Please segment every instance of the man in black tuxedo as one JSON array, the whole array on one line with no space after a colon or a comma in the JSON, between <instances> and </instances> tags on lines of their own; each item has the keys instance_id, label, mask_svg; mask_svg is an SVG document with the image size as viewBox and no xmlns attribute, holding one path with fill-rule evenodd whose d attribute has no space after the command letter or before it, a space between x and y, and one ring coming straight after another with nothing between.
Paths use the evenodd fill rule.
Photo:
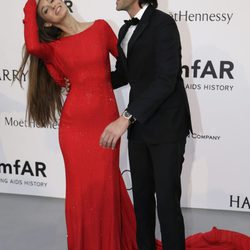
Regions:
<instances>
[{"instance_id":1,"label":"man in black tuxedo","mask_svg":"<svg viewBox=\"0 0 250 250\"><path fill-rule=\"evenodd\" d=\"M181 190L181 183L180 178L184 156L186 138L191 130L191 122L188 102L181 74L181 45L178 30L175 22L169 15L157 9L157 0L116 0L117 10L126 10L132 19L126 22L120 29L118 39L118 50L119 54L116 65L116 69L112 74L112 82L113 88L118 88L129 83L131 88L128 106L120 117L106 127L101 137L100 144L107 148L114 148L118 139L128 129L128 141L130 166L132 179L134 204L137 223L137 239L139 250L155 250L155 193L157 202L157 208L164 250L185 250L184 222L180 206Z\"/></svg>"}]
</instances>

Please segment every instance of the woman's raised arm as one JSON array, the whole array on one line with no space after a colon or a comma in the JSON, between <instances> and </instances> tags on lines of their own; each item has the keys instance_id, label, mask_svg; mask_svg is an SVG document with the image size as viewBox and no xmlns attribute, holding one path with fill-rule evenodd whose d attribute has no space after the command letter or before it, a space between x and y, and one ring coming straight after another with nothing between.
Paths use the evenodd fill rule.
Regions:
<instances>
[{"instance_id":1,"label":"woman's raised arm","mask_svg":"<svg viewBox=\"0 0 250 250\"><path fill-rule=\"evenodd\" d=\"M45 60L48 59L51 54L51 48L47 43L39 41L39 37L37 21L37 5L35 0L28 0L24 8L24 12L25 16L23 21L24 25L24 36L25 40L26 48L29 53L34 55L40 58Z\"/></svg>"}]
</instances>

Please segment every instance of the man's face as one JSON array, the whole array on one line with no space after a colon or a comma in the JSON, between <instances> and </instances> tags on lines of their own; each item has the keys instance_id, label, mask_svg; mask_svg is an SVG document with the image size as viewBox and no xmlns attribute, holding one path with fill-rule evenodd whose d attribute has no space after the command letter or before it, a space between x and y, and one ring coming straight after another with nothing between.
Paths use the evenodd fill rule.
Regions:
<instances>
[{"instance_id":1,"label":"man's face","mask_svg":"<svg viewBox=\"0 0 250 250\"><path fill-rule=\"evenodd\" d=\"M132 6L138 5L138 0L117 0L116 3L116 10L120 11L122 10L127 11L132 8L134 7Z\"/></svg>"}]
</instances>

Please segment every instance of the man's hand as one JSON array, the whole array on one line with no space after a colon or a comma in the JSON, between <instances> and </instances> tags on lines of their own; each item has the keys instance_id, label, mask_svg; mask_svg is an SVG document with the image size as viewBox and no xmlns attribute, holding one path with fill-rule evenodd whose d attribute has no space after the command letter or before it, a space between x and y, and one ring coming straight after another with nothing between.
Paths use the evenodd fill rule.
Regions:
<instances>
[{"instance_id":1,"label":"man's hand","mask_svg":"<svg viewBox=\"0 0 250 250\"><path fill-rule=\"evenodd\" d=\"M69 93L71 85L69 79L68 78L64 78L65 88L65 94L67 95Z\"/></svg>"},{"instance_id":2,"label":"man's hand","mask_svg":"<svg viewBox=\"0 0 250 250\"><path fill-rule=\"evenodd\" d=\"M100 141L100 146L104 147L105 148L110 148L114 149L118 140L125 132L129 126L130 125L130 121L122 116L121 115L118 119L108 125L104 130L104 131L101 136Z\"/></svg>"}]
</instances>

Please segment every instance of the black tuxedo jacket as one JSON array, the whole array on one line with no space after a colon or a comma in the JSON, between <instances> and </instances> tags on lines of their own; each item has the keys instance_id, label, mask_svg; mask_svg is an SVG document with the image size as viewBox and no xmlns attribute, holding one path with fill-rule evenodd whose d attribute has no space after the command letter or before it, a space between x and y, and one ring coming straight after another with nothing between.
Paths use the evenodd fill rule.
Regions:
<instances>
[{"instance_id":1,"label":"black tuxedo jacket","mask_svg":"<svg viewBox=\"0 0 250 250\"><path fill-rule=\"evenodd\" d=\"M127 109L137 120L128 130L128 139L133 140L142 140L148 143L162 143L173 142L185 138L192 129L188 101L181 75L181 47L179 33L175 22L168 14L156 9L150 5L145 11L130 40L128 46L128 52L127 59L120 45L127 31L126 24L120 28L118 39L118 56L116 64L116 69L112 74L112 84L114 89L120 87L129 83L131 87L129 98L129 103Z\"/></svg>"}]
</instances>

